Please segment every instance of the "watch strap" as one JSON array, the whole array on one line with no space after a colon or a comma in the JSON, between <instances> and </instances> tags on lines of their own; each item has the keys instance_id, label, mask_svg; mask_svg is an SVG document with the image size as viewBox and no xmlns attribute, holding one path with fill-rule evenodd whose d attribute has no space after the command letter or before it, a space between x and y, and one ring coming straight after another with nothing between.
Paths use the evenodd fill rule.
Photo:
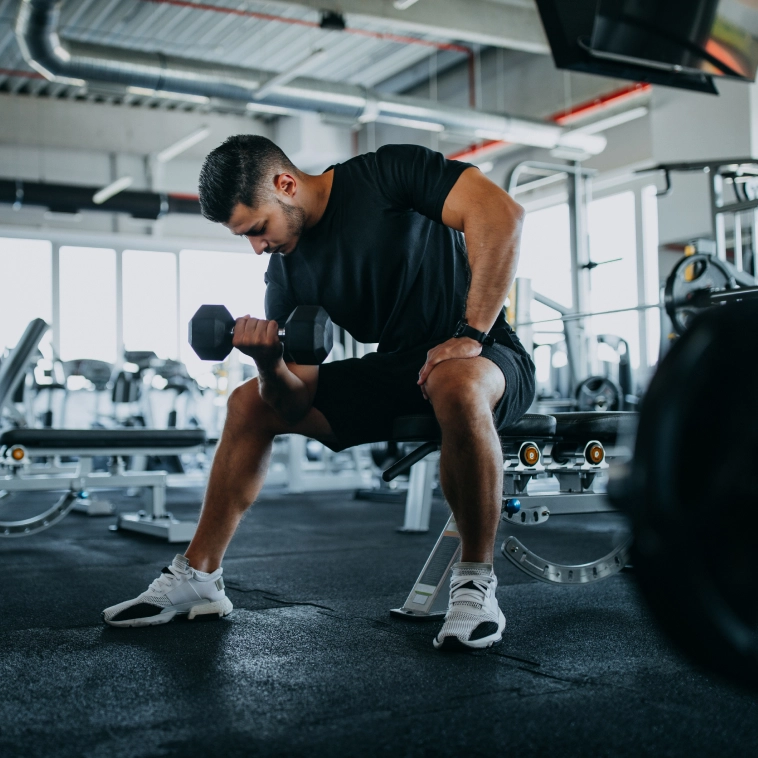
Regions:
<instances>
[{"instance_id":1,"label":"watch strap","mask_svg":"<svg viewBox=\"0 0 758 758\"><path fill-rule=\"evenodd\" d=\"M455 338L468 337L486 346L494 344L494 338L485 332L480 331L467 324L465 320L461 320L456 327L453 337Z\"/></svg>"}]
</instances>

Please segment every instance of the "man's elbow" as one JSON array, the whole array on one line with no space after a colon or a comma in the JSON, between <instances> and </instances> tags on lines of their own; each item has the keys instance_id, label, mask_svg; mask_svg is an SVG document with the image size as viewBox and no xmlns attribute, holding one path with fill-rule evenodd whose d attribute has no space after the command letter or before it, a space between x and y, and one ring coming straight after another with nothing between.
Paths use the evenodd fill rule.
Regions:
<instances>
[{"instance_id":1,"label":"man's elbow","mask_svg":"<svg viewBox=\"0 0 758 758\"><path fill-rule=\"evenodd\" d=\"M526 209L508 195L506 194L508 211L511 218L518 227L522 225L526 216Z\"/></svg>"}]
</instances>

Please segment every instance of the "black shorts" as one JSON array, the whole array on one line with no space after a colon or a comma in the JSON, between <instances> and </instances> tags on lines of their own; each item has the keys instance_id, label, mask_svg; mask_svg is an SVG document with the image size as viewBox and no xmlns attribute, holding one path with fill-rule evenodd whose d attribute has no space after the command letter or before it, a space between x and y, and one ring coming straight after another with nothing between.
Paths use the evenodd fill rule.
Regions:
<instances>
[{"instance_id":1,"label":"black shorts","mask_svg":"<svg viewBox=\"0 0 758 758\"><path fill-rule=\"evenodd\" d=\"M329 447L336 451L363 443L385 441L392 437L393 422L396 417L408 415L434 414L431 403L425 399L417 382L419 373L426 360L427 352L425 348L419 351L410 351L400 354L370 353L361 358L352 358L320 365L317 389L313 404L326 417L339 443ZM501 344L495 344L482 349L481 356L493 361L502 371L506 380L506 391L493 412L496 428L500 430L514 423L526 412L534 399L535 389L534 365L529 357L521 352Z\"/></svg>"}]
</instances>

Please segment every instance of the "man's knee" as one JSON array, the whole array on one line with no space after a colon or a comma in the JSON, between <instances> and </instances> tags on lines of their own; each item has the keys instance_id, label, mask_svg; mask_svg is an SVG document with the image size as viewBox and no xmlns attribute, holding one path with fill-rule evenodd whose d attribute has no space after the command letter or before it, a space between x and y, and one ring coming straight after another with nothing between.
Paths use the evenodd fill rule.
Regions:
<instances>
[{"instance_id":1,"label":"man's knee","mask_svg":"<svg viewBox=\"0 0 758 758\"><path fill-rule=\"evenodd\" d=\"M437 365L431 372L427 380L426 389L439 422L443 425L447 422L460 423L469 420L480 424L482 417L491 417L492 411L504 388L504 381L498 386L497 378L490 375L486 368L482 371L482 366L462 365L473 359L464 359L456 361L450 360Z\"/></svg>"},{"instance_id":2,"label":"man's knee","mask_svg":"<svg viewBox=\"0 0 758 758\"><path fill-rule=\"evenodd\" d=\"M239 425L249 430L263 430L273 425L275 412L262 398L260 394L258 378L254 378L236 387L229 396L227 403L227 425Z\"/></svg>"}]
</instances>

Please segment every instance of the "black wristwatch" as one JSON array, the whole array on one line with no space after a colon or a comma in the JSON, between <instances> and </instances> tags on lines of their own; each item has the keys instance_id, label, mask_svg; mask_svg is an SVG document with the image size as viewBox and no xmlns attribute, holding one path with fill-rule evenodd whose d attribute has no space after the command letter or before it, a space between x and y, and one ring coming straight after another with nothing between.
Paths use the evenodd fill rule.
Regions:
<instances>
[{"instance_id":1,"label":"black wristwatch","mask_svg":"<svg viewBox=\"0 0 758 758\"><path fill-rule=\"evenodd\" d=\"M494 338L488 334L480 331L469 325L464 318L459 321L454 331L453 338L469 337L485 346L489 346L495 343Z\"/></svg>"}]
</instances>

